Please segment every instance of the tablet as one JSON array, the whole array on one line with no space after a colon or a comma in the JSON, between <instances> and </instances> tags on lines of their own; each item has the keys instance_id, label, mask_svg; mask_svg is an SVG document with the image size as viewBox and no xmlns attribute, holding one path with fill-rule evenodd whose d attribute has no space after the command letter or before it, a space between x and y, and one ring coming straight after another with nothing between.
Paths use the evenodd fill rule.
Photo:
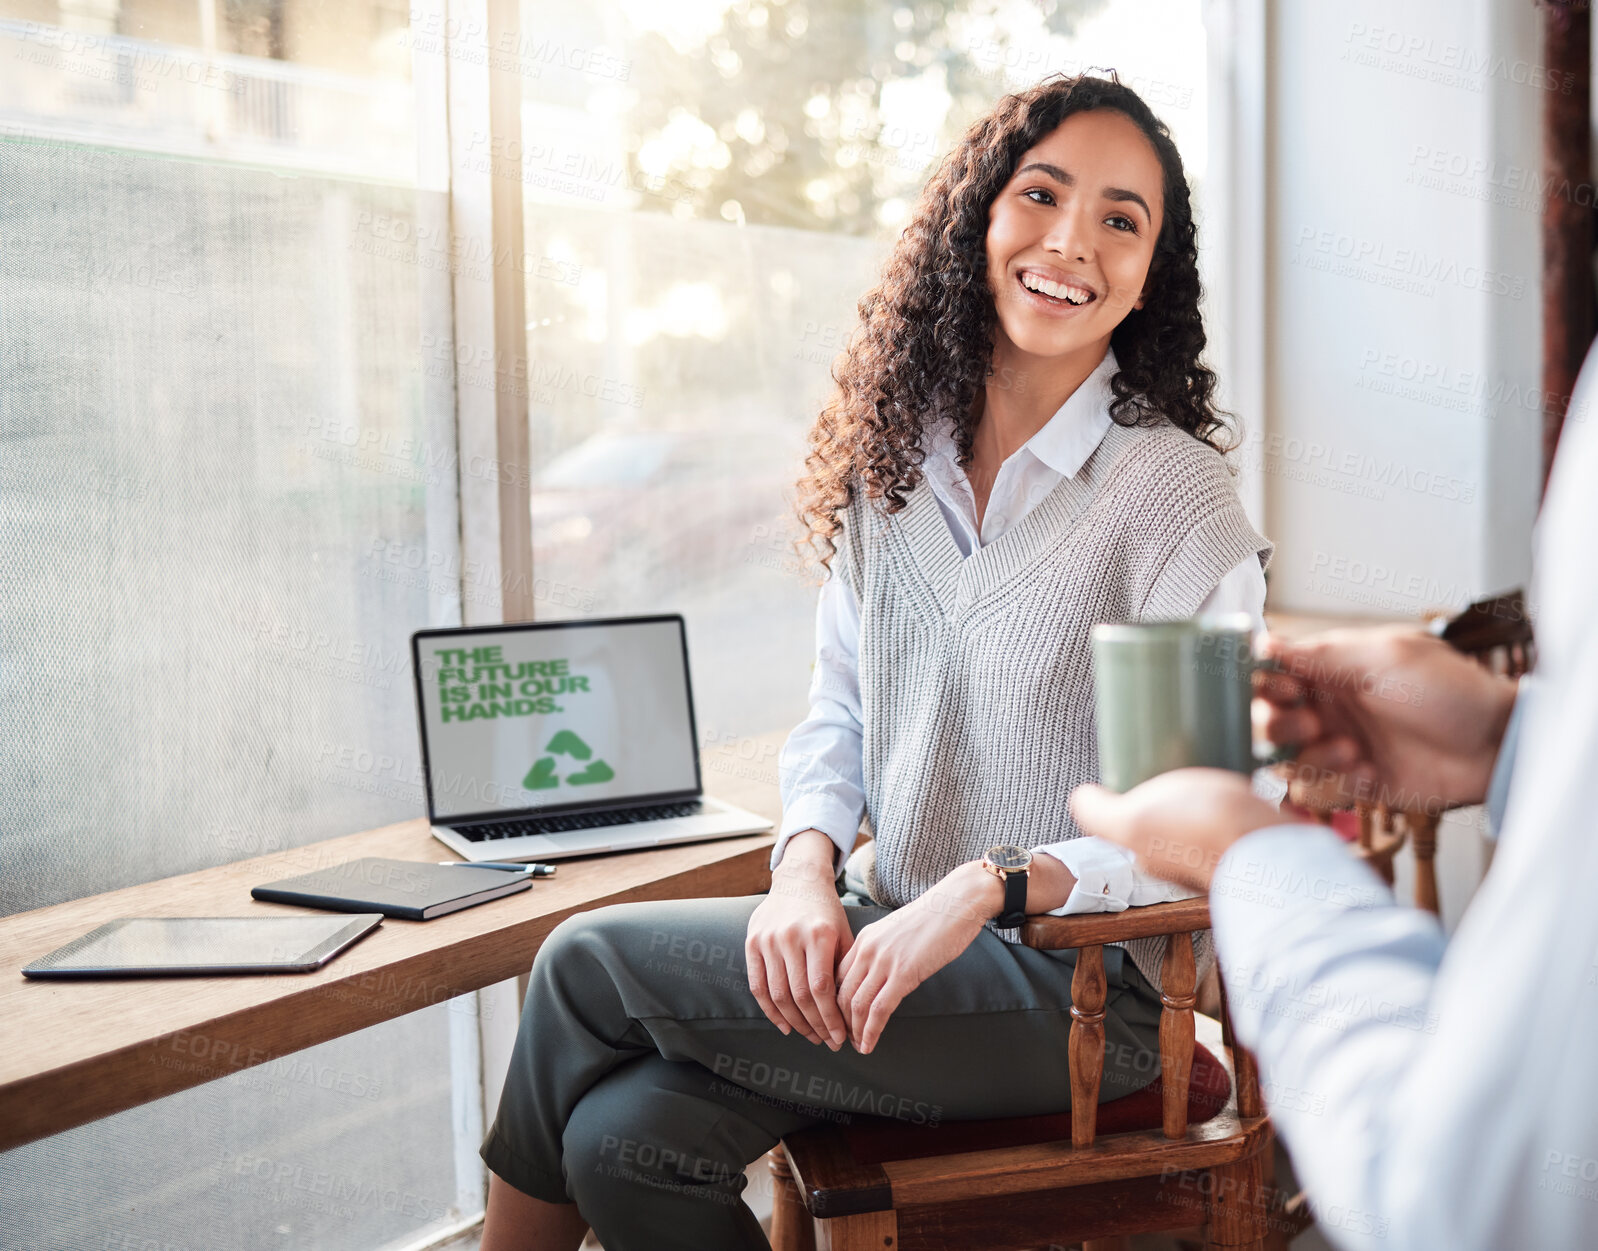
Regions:
<instances>
[{"instance_id":1,"label":"tablet","mask_svg":"<svg viewBox=\"0 0 1598 1251\"><path fill-rule=\"evenodd\" d=\"M27 977L59 978L156 975L200 975L305 972L318 968L377 927L383 919L381 914L365 913L352 916L209 917L201 918L126 918L114 920L42 957L20 970Z\"/></svg>"}]
</instances>

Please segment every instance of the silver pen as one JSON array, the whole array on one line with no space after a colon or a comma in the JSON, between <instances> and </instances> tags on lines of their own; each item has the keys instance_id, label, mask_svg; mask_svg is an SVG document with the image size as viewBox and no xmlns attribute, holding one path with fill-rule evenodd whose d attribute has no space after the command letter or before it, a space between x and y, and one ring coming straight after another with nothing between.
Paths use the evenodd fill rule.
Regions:
<instances>
[{"instance_id":1,"label":"silver pen","mask_svg":"<svg viewBox=\"0 0 1598 1251\"><path fill-rule=\"evenodd\" d=\"M519 863L507 862L481 862L449 861L436 863L446 866L453 865L515 872L534 877L550 877L556 874L556 865L538 862Z\"/></svg>"}]
</instances>

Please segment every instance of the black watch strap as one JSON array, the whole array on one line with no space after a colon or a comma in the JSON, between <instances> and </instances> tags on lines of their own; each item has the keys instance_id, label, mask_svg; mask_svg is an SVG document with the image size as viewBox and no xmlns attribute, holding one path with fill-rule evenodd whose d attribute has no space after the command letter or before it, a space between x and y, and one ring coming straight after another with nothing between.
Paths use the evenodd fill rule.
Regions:
<instances>
[{"instance_id":1,"label":"black watch strap","mask_svg":"<svg viewBox=\"0 0 1598 1251\"><path fill-rule=\"evenodd\" d=\"M1004 891L1003 910L996 919L996 925L1001 928L1013 928L1021 926L1026 920L1026 901L1029 872L1022 871L1004 874Z\"/></svg>"}]
</instances>

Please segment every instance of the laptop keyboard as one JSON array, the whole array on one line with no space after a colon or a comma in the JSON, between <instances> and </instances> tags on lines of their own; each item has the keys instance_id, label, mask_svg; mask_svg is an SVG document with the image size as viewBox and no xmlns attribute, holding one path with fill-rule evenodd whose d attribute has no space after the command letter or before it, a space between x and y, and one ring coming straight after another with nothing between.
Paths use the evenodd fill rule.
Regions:
<instances>
[{"instance_id":1,"label":"laptop keyboard","mask_svg":"<svg viewBox=\"0 0 1598 1251\"><path fill-rule=\"evenodd\" d=\"M706 810L701 800L615 810L608 812L521 819L517 821L467 827L453 827L457 833L474 842L479 842L563 832L698 815Z\"/></svg>"}]
</instances>

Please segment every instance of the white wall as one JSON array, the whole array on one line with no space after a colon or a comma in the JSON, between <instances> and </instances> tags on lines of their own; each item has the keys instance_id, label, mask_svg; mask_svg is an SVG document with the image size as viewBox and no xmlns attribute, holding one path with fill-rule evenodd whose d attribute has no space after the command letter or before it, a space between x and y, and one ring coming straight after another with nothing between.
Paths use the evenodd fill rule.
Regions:
<instances>
[{"instance_id":1,"label":"white wall","mask_svg":"<svg viewBox=\"0 0 1598 1251\"><path fill-rule=\"evenodd\" d=\"M1268 7L1267 204L1265 486L1267 533L1279 544L1270 575L1274 609L1345 615L1413 617L1431 606L1449 608L1526 581L1538 487L1540 334L1539 221L1540 114L1546 93L1537 10L1518 0L1357 0L1333 5L1279 0Z\"/></svg>"}]
</instances>

